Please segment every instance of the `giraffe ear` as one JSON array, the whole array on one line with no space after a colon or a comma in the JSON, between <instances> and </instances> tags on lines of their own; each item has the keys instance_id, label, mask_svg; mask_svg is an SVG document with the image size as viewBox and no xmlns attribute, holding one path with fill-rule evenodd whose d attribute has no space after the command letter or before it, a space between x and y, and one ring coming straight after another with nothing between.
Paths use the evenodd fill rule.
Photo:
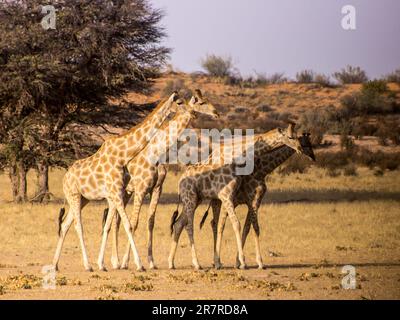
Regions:
<instances>
[{"instance_id":1,"label":"giraffe ear","mask_svg":"<svg viewBox=\"0 0 400 320\"><path fill-rule=\"evenodd\" d=\"M291 122L290 121L288 128L288 135L289 137L293 137L294 129L295 124Z\"/></svg>"},{"instance_id":2,"label":"giraffe ear","mask_svg":"<svg viewBox=\"0 0 400 320\"><path fill-rule=\"evenodd\" d=\"M177 90L176 92L175 90L172 94L173 98L173 102L176 102L179 98Z\"/></svg>"},{"instance_id":3,"label":"giraffe ear","mask_svg":"<svg viewBox=\"0 0 400 320\"><path fill-rule=\"evenodd\" d=\"M198 102L198 98L196 96L192 96L189 102L190 105L192 106Z\"/></svg>"},{"instance_id":4,"label":"giraffe ear","mask_svg":"<svg viewBox=\"0 0 400 320\"><path fill-rule=\"evenodd\" d=\"M201 99L203 97L202 93L200 89L196 89L195 92L195 96Z\"/></svg>"}]
</instances>

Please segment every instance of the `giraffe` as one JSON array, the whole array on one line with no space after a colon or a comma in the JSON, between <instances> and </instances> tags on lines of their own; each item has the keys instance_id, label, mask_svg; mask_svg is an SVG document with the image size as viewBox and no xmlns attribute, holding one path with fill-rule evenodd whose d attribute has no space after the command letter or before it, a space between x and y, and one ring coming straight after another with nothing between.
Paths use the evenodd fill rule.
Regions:
<instances>
[{"instance_id":1,"label":"giraffe","mask_svg":"<svg viewBox=\"0 0 400 320\"><path fill-rule=\"evenodd\" d=\"M258 220L258 212L263 198L267 191L267 186L265 180L268 175L293 155L295 151L291 148L287 146L283 146L270 152L261 152L256 156L254 170L251 175L243 176L241 184L236 194L234 201L234 207L244 203L248 207L248 211L243 229L242 238L242 247L244 247L251 225L255 233L255 240L256 260L259 269L264 269L263 259L262 258L259 239L260 231ZM217 237L217 222L219 218L221 207L221 201L214 199L210 201L209 209L211 207L213 211L213 219L211 223L215 242ZM303 151L302 153L315 162L315 157L308 133L303 133L299 138ZM202 219L200 225L201 229L208 215L208 209ZM236 267L240 264L239 258L237 256ZM225 226L221 226L222 231Z\"/></svg>"},{"instance_id":2,"label":"giraffe","mask_svg":"<svg viewBox=\"0 0 400 320\"><path fill-rule=\"evenodd\" d=\"M147 231L148 259L150 270L155 268L153 256L152 244L155 214L164 181L167 173L164 165L159 165L157 160L163 155L167 154L169 149L187 127L191 120L195 118L197 113L209 115L214 118L218 118L218 114L214 106L205 99L198 88L188 103L188 108L178 110L176 114L172 120L162 126L159 131L160 136L164 135L167 138L162 140L166 144L158 150L156 146L161 141L154 137L138 156L128 163L127 170L130 179L126 186L125 206L128 202L134 192L134 204L132 216L133 232L137 229L140 210L145 196L151 193L151 200L148 212L147 221ZM121 266L119 263L118 252L118 232L120 221L117 216L116 223L113 234L113 246L111 262L115 269L121 268L126 270L128 267L130 248L130 243L128 242ZM116 213L107 214L107 208L105 212L108 218Z\"/></svg>"},{"instance_id":3,"label":"giraffe","mask_svg":"<svg viewBox=\"0 0 400 320\"><path fill-rule=\"evenodd\" d=\"M228 214L235 233L241 270L246 268L242 247L240 233L240 223L236 216L234 208L234 197L241 183L242 177L236 174L236 163L227 164L211 163L209 161L187 167L179 182L179 193L180 201L183 205L182 213L178 216L178 208L174 213L171 220L171 234L173 234L173 239L168 260L170 270L175 269L174 260L177 246L180 235L184 227L188 234L191 247L193 266L197 269L201 269L196 253L193 234L193 222L195 210L202 200L209 199L216 199L220 200L225 209L224 214L219 217L221 221L218 226L225 226L222 220L226 220ZM302 149L294 131L294 124L291 122L286 130L279 128L275 129L263 134L257 135L254 142L254 154L256 155L261 152L271 151L276 148L286 145L300 153ZM221 268L220 253L222 234L223 229L218 229L217 239L214 243L214 264L217 269Z\"/></svg>"},{"instance_id":4,"label":"giraffe","mask_svg":"<svg viewBox=\"0 0 400 320\"><path fill-rule=\"evenodd\" d=\"M123 167L145 147L150 139L166 119L174 107L178 106L178 96L175 91L167 100L163 101L145 118L143 122L135 126L124 134L106 140L95 154L89 157L75 161L65 174L63 180L63 188L65 199L69 205L69 212L63 221L64 208L60 209L59 226L59 237L53 261L53 267L57 270L63 244L66 235L73 221L75 222L75 228L78 235L82 252L84 269L88 271L93 270L89 262L84 240L81 218L81 211L90 200L97 200L106 199L110 208L117 210L121 218L135 257L136 266L138 270L144 270L136 249L129 221L125 212L123 201ZM104 262L99 260L98 266L100 270L105 270ZM106 234L103 233L102 243L106 241Z\"/></svg>"}]
</instances>

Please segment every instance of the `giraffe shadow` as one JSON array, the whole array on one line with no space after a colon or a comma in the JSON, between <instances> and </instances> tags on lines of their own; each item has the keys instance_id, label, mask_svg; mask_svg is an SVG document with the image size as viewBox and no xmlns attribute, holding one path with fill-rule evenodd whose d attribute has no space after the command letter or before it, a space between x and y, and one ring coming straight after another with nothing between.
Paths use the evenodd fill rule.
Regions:
<instances>
[{"instance_id":1,"label":"giraffe shadow","mask_svg":"<svg viewBox=\"0 0 400 320\"><path fill-rule=\"evenodd\" d=\"M306 190L284 191L272 190L267 193L263 200L263 204L280 204L302 202L306 203L341 202L363 201L378 200L389 201L387 200L400 201L400 192L395 192L367 191L361 190L357 191L347 190L319 190L310 189ZM166 194L163 194L160 199L160 203L169 204L176 203L178 198L177 194L170 193Z\"/></svg>"},{"instance_id":2,"label":"giraffe shadow","mask_svg":"<svg viewBox=\"0 0 400 320\"><path fill-rule=\"evenodd\" d=\"M276 204L299 203L327 203L342 202L365 201L377 200L386 201L400 201L400 192L380 191L368 191L360 190L356 191L348 190L338 190L334 189L330 190L319 190L310 189L306 190L284 191L272 190L267 193L263 200L263 204ZM175 193L163 193L160 198L159 203L162 204L176 204L178 200L178 195ZM56 198L48 202L53 203L63 203L63 199L58 199ZM102 200L98 201L91 201L94 203L101 205L106 205L106 201ZM143 203L147 204L150 202L147 196Z\"/></svg>"},{"instance_id":3,"label":"giraffe shadow","mask_svg":"<svg viewBox=\"0 0 400 320\"><path fill-rule=\"evenodd\" d=\"M264 269L265 271L277 269L292 269L313 268L335 268L339 267L339 268L344 266L349 265L356 267L400 267L400 262L350 262L352 261L344 263L325 263L321 264L315 263L298 263L276 264L266 264ZM221 270L239 270L235 266L225 265ZM258 269L258 265L247 265L247 269L251 270ZM204 270L216 270L212 267L205 267Z\"/></svg>"}]
</instances>

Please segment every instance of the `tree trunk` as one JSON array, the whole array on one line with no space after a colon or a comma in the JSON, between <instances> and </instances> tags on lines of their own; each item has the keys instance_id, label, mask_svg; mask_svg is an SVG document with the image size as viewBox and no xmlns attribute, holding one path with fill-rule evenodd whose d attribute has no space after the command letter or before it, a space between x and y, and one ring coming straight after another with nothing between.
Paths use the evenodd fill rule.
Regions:
<instances>
[{"instance_id":1,"label":"tree trunk","mask_svg":"<svg viewBox=\"0 0 400 320\"><path fill-rule=\"evenodd\" d=\"M26 168L22 160L20 160L17 164L18 174L19 184L18 193L16 201L17 203L21 203L27 201L27 179L26 181L27 175Z\"/></svg>"},{"instance_id":2,"label":"tree trunk","mask_svg":"<svg viewBox=\"0 0 400 320\"><path fill-rule=\"evenodd\" d=\"M49 187L48 178L49 168L47 164L41 162L37 164L37 190L35 198L35 200L39 202L43 202L49 200Z\"/></svg>"},{"instance_id":3,"label":"tree trunk","mask_svg":"<svg viewBox=\"0 0 400 320\"><path fill-rule=\"evenodd\" d=\"M17 169L15 164L13 164L9 169L9 177L11 184L12 189L12 193L13 201L16 202L17 202L18 192L19 183L18 182L18 178Z\"/></svg>"}]
</instances>

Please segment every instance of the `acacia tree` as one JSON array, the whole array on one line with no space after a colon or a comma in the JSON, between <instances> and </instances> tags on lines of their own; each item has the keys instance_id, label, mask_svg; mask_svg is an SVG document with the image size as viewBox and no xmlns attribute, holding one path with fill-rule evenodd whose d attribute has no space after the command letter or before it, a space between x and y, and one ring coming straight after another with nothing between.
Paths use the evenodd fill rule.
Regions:
<instances>
[{"instance_id":1,"label":"acacia tree","mask_svg":"<svg viewBox=\"0 0 400 320\"><path fill-rule=\"evenodd\" d=\"M0 3L0 153L5 165L9 171L15 201L26 201L26 171L31 168L38 169L38 194L48 194L48 166L68 166L72 160L86 155L93 151L93 141L84 130L77 130L77 124L96 125L115 123L116 118L103 116L112 109L108 102L108 97L119 97L128 90L142 91L148 88L170 51L159 44L164 35L164 30L158 25L163 13L150 6L146 0L95 0L55 1L51 3L56 9L56 28L45 30L41 25L43 0L21 0L17 2Z\"/></svg>"}]
</instances>

